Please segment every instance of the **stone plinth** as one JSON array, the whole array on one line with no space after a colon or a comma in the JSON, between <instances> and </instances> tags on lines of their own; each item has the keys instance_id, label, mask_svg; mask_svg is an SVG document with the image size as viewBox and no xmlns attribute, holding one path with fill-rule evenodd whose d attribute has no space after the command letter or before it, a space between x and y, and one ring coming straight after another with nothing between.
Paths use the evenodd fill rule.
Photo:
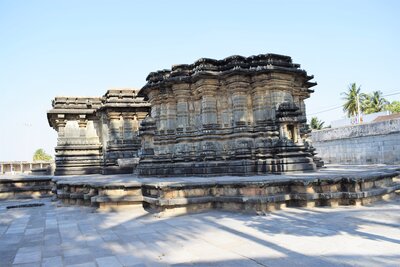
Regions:
<instances>
[{"instance_id":1,"label":"stone plinth","mask_svg":"<svg viewBox=\"0 0 400 267\"><path fill-rule=\"evenodd\" d=\"M305 207L324 206L335 207L339 205L364 205L379 200L384 200L395 196L400 189L399 168L394 167L379 168L327 170L318 172L284 175L276 175L254 176L238 178L233 176L215 177L136 178L128 175L99 176L55 178L54 182L57 189L57 197L65 203L71 204L90 205L106 211L130 208L143 208L151 212L166 212L181 213L194 212L212 209L217 209L246 212L267 212L288 207Z\"/></svg>"},{"instance_id":2,"label":"stone plinth","mask_svg":"<svg viewBox=\"0 0 400 267\"><path fill-rule=\"evenodd\" d=\"M38 198L51 197L52 195L53 184L51 176L7 176L0 178L0 200L22 199L25 198Z\"/></svg>"},{"instance_id":3,"label":"stone plinth","mask_svg":"<svg viewBox=\"0 0 400 267\"><path fill-rule=\"evenodd\" d=\"M304 100L313 92L310 88L317 84L309 81L314 77L308 75L299 65L292 63L291 57L271 54L250 57L232 56L222 60L207 59L203 58L190 65L175 65L172 69L150 73L147 79L147 83L138 94L147 97L151 105L151 117L144 120L140 133L142 137L142 155L136 173L143 176L155 175L160 176L181 176L198 175L202 176L221 175L246 175L315 170L311 147L305 142L307 131Z\"/></svg>"}]
</instances>

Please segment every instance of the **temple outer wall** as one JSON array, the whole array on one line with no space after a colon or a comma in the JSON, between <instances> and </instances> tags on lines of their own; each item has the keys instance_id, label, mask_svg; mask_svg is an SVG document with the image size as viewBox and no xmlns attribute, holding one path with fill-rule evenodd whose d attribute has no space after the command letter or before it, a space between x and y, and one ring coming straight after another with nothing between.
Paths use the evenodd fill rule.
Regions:
<instances>
[{"instance_id":1,"label":"temple outer wall","mask_svg":"<svg viewBox=\"0 0 400 267\"><path fill-rule=\"evenodd\" d=\"M314 131L311 134L312 143L315 148L318 155L325 163L332 164L357 164L361 165L374 164L400 164L400 119L394 119L385 121L366 124Z\"/></svg>"}]
</instances>

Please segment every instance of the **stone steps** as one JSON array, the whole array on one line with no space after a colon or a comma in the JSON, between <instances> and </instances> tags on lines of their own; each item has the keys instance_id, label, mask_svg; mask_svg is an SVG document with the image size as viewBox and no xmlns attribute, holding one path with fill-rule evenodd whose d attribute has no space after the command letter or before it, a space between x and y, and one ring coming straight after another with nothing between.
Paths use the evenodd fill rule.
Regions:
<instances>
[{"instance_id":1,"label":"stone steps","mask_svg":"<svg viewBox=\"0 0 400 267\"><path fill-rule=\"evenodd\" d=\"M0 178L0 200L21 199L31 198L34 199L39 198L50 197L53 195L52 190L53 186L52 177L48 176L48 177L35 176L31 177L25 177L14 177Z\"/></svg>"}]
</instances>

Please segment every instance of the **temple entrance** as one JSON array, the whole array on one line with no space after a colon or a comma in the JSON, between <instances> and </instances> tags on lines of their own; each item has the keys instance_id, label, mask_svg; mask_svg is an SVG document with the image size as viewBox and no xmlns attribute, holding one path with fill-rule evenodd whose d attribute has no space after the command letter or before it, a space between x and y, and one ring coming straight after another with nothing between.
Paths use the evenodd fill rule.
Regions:
<instances>
[{"instance_id":1,"label":"temple entrance","mask_svg":"<svg viewBox=\"0 0 400 267\"><path fill-rule=\"evenodd\" d=\"M296 127L293 125L287 125L287 138L293 141L293 142L297 142Z\"/></svg>"}]
</instances>

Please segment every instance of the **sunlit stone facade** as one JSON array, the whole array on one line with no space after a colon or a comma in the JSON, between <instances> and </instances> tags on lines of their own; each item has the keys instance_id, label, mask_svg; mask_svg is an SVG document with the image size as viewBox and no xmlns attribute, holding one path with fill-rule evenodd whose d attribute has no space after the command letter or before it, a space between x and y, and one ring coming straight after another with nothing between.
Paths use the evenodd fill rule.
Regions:
<instances>
[{"instance_id":1,"label":"sunlit stone facade","mask_svg":"<svg viewBox=\"0 0 400 267\"><path fill-rule=\"evenodd\" d=\"M53 109L47 113L49 123L58 133L58 139L55 151L56 175L81 174L101 173L105 174L114 173L132 173L141 145L141 140L138 134L140 124L150 110L149 103L137 95L138 90L132 89L114 89L109 91L102 97L56 97L53 101Z\"/></svg>"},{"instance_id":2,"label":"sunlit stone facade","mask_svg":"<svg viewBox=\"0 0 400 267\"><path fill-rule=\"evenodd\" d=\"M164 70L150 73L147 78L147 83L138 94L147 98L151 105L151 116L143 121L140 133L142 140L141 160L136 170L137 175L179 176L202 175L248 175L278 172L314 170L315 166L312 153L313 149L305 141L307 130L304 100L314 91L309 89L317 83L309 81L314 77L308 75L299 65L292 63L291 57L273 54L266 54L250 57L233 56L220 60L203 58L190 65L174 65L171 70Z\"/></svg>"}]
</instances>

